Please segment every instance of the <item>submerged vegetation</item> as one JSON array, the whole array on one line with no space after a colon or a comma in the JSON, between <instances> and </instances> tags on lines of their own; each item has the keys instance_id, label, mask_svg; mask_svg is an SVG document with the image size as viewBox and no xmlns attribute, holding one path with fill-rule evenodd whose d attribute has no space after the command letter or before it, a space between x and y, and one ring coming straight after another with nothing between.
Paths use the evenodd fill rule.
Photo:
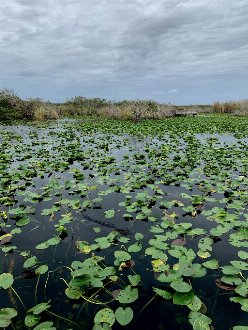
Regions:
<instances>
[{"instance_id":1,"label":"submerged vegetation","mask_svg":"<svg viewBox=\"0 0 248 330\"><path fill-rule=\"evenodd\" d=\"M17 119L32 120L42 120L55 119L69 117L85 117L100 116L104 118L120 119L138 121L142 119L160 119L172 117L181 112L193 112L197 114L208 113L246 115L248 114L248 100L237 102L228 102L222 103L216 102L212 105L176 106L169 104L163 104L150 100L127 100L116 102L98 98L87 98L79 96L70 99L62 103L53 103L39 99L31 99L23 100L12 91L7 89L0 90L0 121Z\"/></svg>"},{"instance_id":2,"label":"submerged vegetation","mask_svg":"<svg viewBox=\"0 0 248 330\"><path fill-rule=\"evenodd\" d=\"M204 116L192 118L171 118L159 121L145 120L138 123L112 120L59 120L51 122L28 124L3 124L0 128L1 149L0 158L1 183L0 198L0 328L27 329L122 329L146 329L247 330L248 292L248 221L248 118L227 116Z\"/></svg>"}]
</instances>

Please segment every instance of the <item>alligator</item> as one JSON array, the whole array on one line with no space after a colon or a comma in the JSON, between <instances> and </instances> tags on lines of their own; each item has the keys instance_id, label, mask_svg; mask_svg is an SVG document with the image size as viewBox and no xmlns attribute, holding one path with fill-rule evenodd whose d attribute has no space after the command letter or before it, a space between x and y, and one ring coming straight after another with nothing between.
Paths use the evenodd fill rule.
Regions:
<instances>
[{"instance_id":1,"label":"alligator","mask_svg":"<svg viewBox=\"0 0 248 330\"><path fill-rule=\"evenodd\" d=\"M134 234L127 228L119 228L114 225L115 224L108 223L103 220L98 220L94 219L90 216L88 215L86 211L83 211L83 215L85 219L91 222L93 222L97 224L107 228L112 229L118 232L122 235L127 236L133 236Z\"/></svg>"}]
</instances>

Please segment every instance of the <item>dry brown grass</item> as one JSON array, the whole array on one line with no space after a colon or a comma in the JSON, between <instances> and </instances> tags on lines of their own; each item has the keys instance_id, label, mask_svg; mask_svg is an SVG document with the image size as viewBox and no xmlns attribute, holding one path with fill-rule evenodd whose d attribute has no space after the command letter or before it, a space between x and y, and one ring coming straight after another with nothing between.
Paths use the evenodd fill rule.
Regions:
<instances>
[{"instance_id":1,"label":"dry brown grass","mask_svg":"<svg viewBox=\"0 0 248 330\"><path fill-rule=\"evenodd\" d=\"M56 110L51 107L46 107L42 106L38 108L37 108L34 113L34 119L37 120L42 121L40 120L45 120L58 119L59 117L59 116Z\"/></svg>"},{"instance_id":2,"label":"dry brown grass","mask_svg":"<svg viewBox=\"0 0 248 330\"><path fill-rule=\"evenodd\" d=\"M240 101L235 102L231 101L228 101L223 103L217 102L213 103L212 108L213 106L213 112L216 113L226 113L240 115L248 115L248 100L242 100Z\"/></svg>"}]
</instances>

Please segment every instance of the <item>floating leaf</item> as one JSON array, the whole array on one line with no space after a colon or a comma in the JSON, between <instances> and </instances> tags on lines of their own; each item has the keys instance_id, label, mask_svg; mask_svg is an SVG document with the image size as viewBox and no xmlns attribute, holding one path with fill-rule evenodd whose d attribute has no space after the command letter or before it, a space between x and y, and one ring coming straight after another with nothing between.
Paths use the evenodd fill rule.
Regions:
<instances>
[{"instance_id":1,"label":"floating leaf","mask_svg":"<svg viewBox=\"0 0 248 330\"><path fill-rule=\"evenodd\" d=\"M16 226L21 227L26 225L30 223L31 221L31 219L29 218L24 218L20 219L20 220L16 222Z\"/></svg>"},{"instance_id":2,"label":"floating leaf","mask_svg":"<svg viewBox=\"0 0 248 330\"><path fill-rule=\"evenodd\" d=\"M79 251L80 252L85 254L89 254L92 251L90 245L89 246L88 242L84 241L78 241L75 243L77 248Z\"/></svg>"},{"instance_id":3,"label":"floating leaf","mask_svg":"<svg viewBox=\"0 0 248 330\"><path fill-rule=\"evenodd\" d=\"M54 328L53 326L53 322L45 321L47 322L43 322L36 326L33 330L56 330L55 326Z\"/></svg>"},{"instance_id":4,"label":"floating leaf","mask_svg":"<svg viewBox=\"0 0 248 330\"><path fill-rule=\"evenodd\" d=\"M34 266L38 261L37 257L35 256L29 258L24 262L23 267L26 268L30 268Z\"/></svg>"},{"instance_id":5,"label":"floating leaf","mask_svg":"<svg viewBox=\"0 0 248 330\"><path fill-rule=\"evenodd\" d=\"M39 315L35 315L31 313L28 313L25 318L25 325L29 327L32 327L38 324L41 318L41 316Z\"/></svg>"},{"instance_id":6,"label":"floating leaf","mask_svg":"<svg viewBox=\"0 0 248 330\"><path fill-rule=\"evenodd\" d=\"M185 282L181 281L173 281L170 285L175 291L183 293L191 291L192 289L191 285Z\"/></svg>"},{"instance_id":7,"label":"floating leaf","mask_svg":"<svg viewBox=\"0 0 248 330\"><path fill-rule=\"evenodd\" d=\"M221 281L227 284L232 285L238 285L243 281L237 276L231 275L227 275L222 277L221 276Z\"/></svg>"},{"instance_id":8,"label":"floating leaf","mask_svg":"<svg viewBox=\"0 0 248 330\"><path fill-rule=\"evenodd\" d=\"M142 240L144 237L144 235L140 233L135 233L135 239L138 240Z\"/></svg>"},{"instance_id":9,"label":"floating leaf","mask_svg":"<svg viewBox=\"0 0 248 330\"><path fill-rule=\"evenodd\" d=\"M241 261L230 261L230 262L232 265L240 270L248 270L248 263Z\"/></svg>"},{"instance_id":10,"label":"floating leaf","mask_svg":"<svg viewBox=\"0 0 248 330\"><path fill-rule=\"evenodd\" d=\"M115 251L114 255L118 260L123 261L129 260L131 259L131 255L128 253L124 251Z\"/></svg>"},{"instance_id":11,"label":"floating leaf","mask_svg":"<svg viewBox=\"0 0 248 330\"><path fill-rule=\"evenodd\" d=\"M38 315L44 311L49 309L52 306L48 304L50 303L48 302L46 303L42 303L38 304L30 309L29 308L28 313L32 313L36 315Z\"/></svg>"},{"instance_id":12,"label":"floating leaf","mask_svg":"<svg viewBox=\"0 0 248 330\"><path fill-rule=\"evenodd\" d=\"M196 312L201 310L202 305L202 301L195 295L192 301L192 302L187 305L191 310Z\"/></svg>"},{"instance_id":13,"label":"floating leaf","mask_svg":"<svg viewBox=\"0 0 248 330\"><path fill-rule=\"evenodd\" d=\"M106 323L110 325L111 327L114 324L115 320L115 315L113 311L109 308L105 308L101 310L95 315L94 322L97 324Z\"/></svg>"},{"instance_id":14,"label":"floating leaf","mask_svg":"<svg viewBox=\"0 0 248 330\"><path fill-rule=\"evenodd\" d=\"M203 263L203 267L204 266L207 268L211 269L215 270L213 269L218 269L219 265L217 260L215 259L211 259L213 260L209 260Z\"/></svg>"},{"instance_id":15,"label":"floating leaf","mask_svg":"<svg viewBox=\"0 0 248 330\"><path fill-rule=\"evenodd\" d=\"M243 251L239 251L238 254L238 255L241 259L246 260L248 259L248 252Z\"/></svg>"},{"instance_id":16,"label":"floating leaf","mask_svg":"<svg viewBox=\"0 0 248 330\"><path fill-rule=\"evenodd\" d=\"M68 287L67 289L66 287L65 293L68 298L73 299L79 299L84 292L82 289L83 288L77 287Z\"/></svg>"},{"instance_id":17,"label":"floating leaf","mask_svg":"<svg viewBox=\"0 0 248 330\"><path fill-rule=\"evenodd\" d=\"M232 265L229 265L221 267L222 268L222 272L227 275L234 275L239 273L240 271L240 270Z\"/></svg>"},{"instance_id":18,"label":"floating leaf","mask_svg":"<svg viewBox=\"0 0 248 330\"><path fill-rule=\"evenodd\" d=\"M189 315L189 321L193 327L194 330L210 330L210 326L209 325L211 324L212 320L203 314L202 314L198 312L192 311Z\"/></svg>"},{"instance_id":19,"label":"floating leaf","mask_svg":"<svg viewBox=\"0 0 248 330\"><path fill-rule=\"evenodd\" d=\"M131 303L138 299L138 290L137 288L133 288L129 286L128 286L123 290L121 290L118 296L118 298L119 302L124 304Z\"/></svg>"},{"instance_id":20,"label":"floating leaf","mask_svg":"<svg viewBox=\"0 0 248 330\"><path fill-rule=\"evenodd\" d=\"M186 305L190 304L193 300L194 298L194 294L193 290L190 291L186 293L176 292L175 293L173 297L173 303L179 305Z\"/></svg>"},{"instance_id":21,"label":"floating leaf","mask_svg":"<svg viewBox=\"0 0 248 330\"><path fill-rule=\"evenodd\" d=\"M132 253L141 251L142 249L142 244L139 242L137 242L133 244L128 247L128 252Z\"/></svg>"},{"instance_id":22,"label":"floating leaf","mask_svg":"<svg viewBox=\"0 0 248 330\"><path fill-rule=\"evenodd\" d=\"M40 266L36 268L35 273L40 275L45 274L48 270L48 266L46 265L40 265Z\"/></svg>"},{"instance_id":23,"label":"floating leaf","mask_svg":"<svg viewBox=\"0 0 248 330\"><path fill-rule=\"evenodd\" d=\"M4 308L0 309L0 328L4 328L8 327L11 323L12 320L10 320L16 316L17 316L17 311L15 309L11 308Z\"/></svg>"},{"instance_id":24,"label":"floating leaf","mask_svg":"<svg viewBox=\"0 0 248 330\"><path fill-rule=\"evenodd\" d=\"M115 317L118 322L119 323L123 326L124 326L130 323L133 318L133 310L129 307L125 308L119 307L115 312Z\"/></svg>"},{"instance_id":25,"label":"floating leaf","mask_svg":"<svg viewBox=\"0 0 248 330\"><path fill-rule=\"evenodd\" d=\"M128 277L129 281L132 286L137 286L141 279L140 275L128 275Z\"/></svg>"},{"instance_id":26,"label":"floating leaf","mask_svg":"<svg viewBox=\"0 0 248 330\"><path fill-rule=\"evenodd\" d=\"M173 296L174 295L170 292L166 290L164 290L157 288L153 288L154 292L158 295L167 300L172 298Z\"/></svg>"},{"instance_id":27,"label":"floating leaf","mask_svg":"<svg viewBox=\"0 0 248 330\"><path fill-rule=\"evenodd\" d=\"M245 281L247 282L243 282L240 284L235 288L235 292L244 297L246 297L248 294L248 280Z\"/></svg>"},{"instance_id":28,"label":"floating leaf","mask_svg":"<svg viewBox=\"0 0 248 330\"><path fill-rule=\"evenodd\" d=\"M234 297L229 299L231 300L230 301L237 303L239 303L241 305L241 309L246 312L248 312L248 300L247 298L239 297Z\"/></svg>"},{"instance_id":29,"label":"floating leaf","mask_svg":"<svg viewBox=\"0 0 248 330\"><path fill-rule=\"evenodd\" d=\"M2 273L0 276L0 288L7 289L11 287L14 281L13 275L9 273Z\"/></svg>"},{"instance_id":30,"label":"floating leaf","mask_svg":"<svg viewBox=\"0 0 248 330\"><path fill-rule=\"evenodd\" d=\"M108 210L103 213L105 213L105 217L108 218L113 218L115 214L115 210L111 209L113 210Z\"/></svg>"},{"instance_id":31,"label":"floating leaf","mask_svg":"<svg viewBox=\"0 0 248 330\"><path fill-rule=\"evenodd\" d=\"M99 227L93 227L93 229L95 232L96 233L100 233L101 232L101 228Z\"/></svg>"}]
</instances>

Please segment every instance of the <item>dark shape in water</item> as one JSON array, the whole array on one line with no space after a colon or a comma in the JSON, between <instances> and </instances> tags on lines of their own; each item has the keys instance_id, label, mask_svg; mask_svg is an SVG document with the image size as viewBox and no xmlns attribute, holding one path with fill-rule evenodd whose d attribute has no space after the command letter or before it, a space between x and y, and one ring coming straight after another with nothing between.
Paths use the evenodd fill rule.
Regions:
<instances>
[{"instance_id":1,"label":"dark shape in water","mask_svg":"<svg viewBox=\"0 0 248 330\"><path fill-rule=\"evenodd\" d=\"M115 230L121 234L121 235L128 236L132 235L133 237L133 234L129 229L125 228L118 228L113 224L108 223L102 220L98 220L94 219L91 217L84 211L83 214L85 219L92 222L96 223L107 228L109 228Z\"/></svg>"},{"instance_id":2,"label":"dark shape in water","mask_svg":"<svg viewBox=\"0 0 248 330\"><path fill-rule=\"evenodd\" d=\"M218 279L215 281L215 282L217 286L218 287L224 290L229 291L234 291L236 287L237 286L228 285L220 281L222 280Z\"/></svg>"}]
</instances>

